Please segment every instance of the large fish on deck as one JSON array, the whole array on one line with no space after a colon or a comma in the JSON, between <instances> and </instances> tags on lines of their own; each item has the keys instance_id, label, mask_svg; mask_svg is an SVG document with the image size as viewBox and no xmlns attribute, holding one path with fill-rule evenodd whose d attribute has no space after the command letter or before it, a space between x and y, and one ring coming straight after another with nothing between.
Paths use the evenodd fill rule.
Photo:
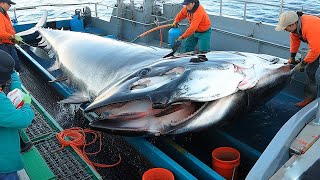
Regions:
<instances>
[{"instance_id":1,"label":"large fish on deck","mask_svg":"<svg viewBox=\"0 0 320 180\"><path fill-rule=\"evenodd\" d=\"M51 55L55 57L56 61L54 66L64 70L75 83L93 99L85 109L85 113L96 113L98 118L90 124L91 128L128 135L154 135L177 134L196 131L206 128L223 121L233 119L246 112L257 105L264 103L283 88L291 75L290 65L285 65L286 60L267 55L241 52L211 52L204 55L191 55L181 54L175 57L163 58L171 50L159 48L148 47L116 40L85 33L48 29L38 27L37 30L42 37L42 44L46 44Z\"/></svg>"}]
</instances>

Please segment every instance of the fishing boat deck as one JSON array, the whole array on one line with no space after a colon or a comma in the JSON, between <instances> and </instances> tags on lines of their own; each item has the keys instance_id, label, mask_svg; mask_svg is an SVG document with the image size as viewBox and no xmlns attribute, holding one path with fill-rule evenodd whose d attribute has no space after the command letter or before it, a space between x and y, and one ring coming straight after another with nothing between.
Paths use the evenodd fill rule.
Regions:
<instances>
[{"instance_id":1,"label":"fishing boat deck","mask_svg":"<svg viewBox=\"0 0 320 180\"><path fill-rule=\"evenodd\" d=\"M174 161L180 164L186 170L197 177L204 176L197 174L198 169L186 164L186 158L191 163L197 160L203 163L197 164L198 168L203 168L208 174L215 175L213 170L209 168L212 162L210 153L213 149L222 146L231 146L240 150L243 159L250 159L250 161L242 161L239 173L239 178L243 180L254 164L273 137L286 121L286 117L294 115L299 109L293 106L299 99L283 91L264 105L252 112L223 126L212 128L196 133L192 133L187 135L171 137L158 137L148 138L148 141L168 156ZM67 110L62 107L57 107L56 102L64 98L50 87L47 79L44 79L40 72L34 71L35 66L29 63L24 54L21 54L24 66L22 74L22 80L27 87L41 103L47 109L55 116L60 116L61 111ZM130 179L141 177L143 172L153 167L152 163L147 159L141 156L141 154L131 148L127 149L120 146L129 146L124 140L130 141L131 138L114 137L110 135L105 134L105 142L112 141L112 146L107 148L112 151L118 150L121 154L126 154L125 150L129 152L128 158L135 157L133 162L129 162L122 165L125 172L131 171L128 175L122 174L121 177L127 177ZM86 126L88 121L80 114L75 117L60 118L57 121L65 128L77 126ZM123 171L98 169L99 172L103 178L117 179L118 175ZM47 68L51 66L47 61L37 57L25 46L22 50L29 53L42 67ZM187 154L182 155L178 153L183 149ZM199 139L210 139L210 141L199 141ZM136 173L132 168L133 163L136 167ZM51 75L58 76L60 74L56 72ZM73 112L64 112L66 115ZM209 173L206 168L210 169ZM159 43L155 40L154 43ZM133 142L132 146L136 145ZM102 154L109 154L107 152Z\"/></svg>"},{"instance_id":2,"label":"fishing boat deck","mask_svg":"<svg viewBox=\"0 0 320 180\"><path fill-rule=\"evenodd\" d=\"M119 136L113 136L108 134L102 133L103 143L103 148L102 152L96 155L90 156L91 161L108 164L114 164L118 159L118 154L120 154L123 160L118 166L111 168L97 168L98 172L96 172L69 147L67 147L60 151L57 151L61 146L55 135L62 130L72 127L81 127L85 128L87 123L84 117L79 113L74 116L67 115L70 113L75 114L65 108L57 106L56 102L62 99L62 96L55 91L41 76L23 56L19 56L22 61L22 71L20 75L25 88L31 93L34 98L33 101L36 117L33 122L25 131L26 132L24 137L32 141L34 145L33 149L23 155L26 165L25 169L29 178L33 180L54 179L140 179L142 176L143 172L153 167L151 163L139 153L125 142L123 138ZM100 144L96 144L91 147L88 147L88 151L96 151Z\"/></svg>"},{"instance_id":3,"label":"fishing boat deck","mask_svg":"<svg viewBox=\"0 0 320 180\"><path fill-rule=\"evenodd\" d=\"M68 147L60 150L61 145L55 135L62 130L62 129L42 107L33 97L32 107L35 113L35 117L31 125L27 128L26 128L22 134L23 139L31 141L34 145L31 150L23 154L23 158L25 162L25 170L29 179L64 179L62 178L71 179L101 179L100 175L96 172L78 155L75 152L72 148ZM22 180L26 178L23 174L19 173Z\"/></svg>"},{"instance_id":4,"label":"fishing boat deck","mask_svg":"<svg viewBox=\"0 0 320 180\"><path fill-rule=\"evenodd\" d=\"M124 162L117 167L109 169L97 169L103 179L141 179L142 174L147 170L153 167L163 167L172 171L177 179L224 179L211 169L211 151L217 147L224 146L232 146L240 151L242 160L239 169L238 179L244 179L265 148L277 132L288 119L299 110L293 105L301 99L303 81L301 75L296 75L288 87L267 103L244 116L240 117L229 123L222 126L218 126L199 132L181 136L143 138L114 136L110 134L103 134L106 145L105 150L100 156L92 158L97 160L107 157L107 163L116 160L107 156L119 153L123 156ZM56 78L60 76L58 71L49 73L46 69L51 66L50 62L37 57L25 46L19 46L19 55L23 62L22 81L25 86L44 108L64 129L76 126L86 127L89 121L79 113L74 113L72 108L56 104L73 90L60 86L64 83L48 83L51 77ZM242 22L241 28L234 30L237 32L231 32L221 26L229 28L235 23L239 23L239 20L234 20L224 17L219 17L215 22L213 34L214 42L221 42L213 50L247 50L251 52L275 54L283 58L287 55L288 47L283 39L282 34L273 37L274 43L270 37L262 36L273 31L273 26L251 22ZM148 30L151 25L140 24L133 20L119 25L115 19L121 19L115 15L113 21L106 22L98 18L93 18L93 26L84 28L84 32L92 33L114 39L118 34L119 26L123 26L122 35L122 40L130 41L140 33ZM70 29L70 19L49 21L48 26L59 29ZM140 44L153 45L159 46L158 32L136 42ZM36 47L37 43L33 40L38 36L36 35L26 37L26 42ZM30 28L34 24L22 25L15 27L20 31ZM246 35L253 30L252 36ZM131 30L136 27L134 34ZM36 147L40 147L35 140ZM167 39L166 34L162 39ZM36 158L35 154L31 159ZM163 43L163 47L168 46ZM298 88L301 92L297 92Z\"/></svg>"}]
</instances>

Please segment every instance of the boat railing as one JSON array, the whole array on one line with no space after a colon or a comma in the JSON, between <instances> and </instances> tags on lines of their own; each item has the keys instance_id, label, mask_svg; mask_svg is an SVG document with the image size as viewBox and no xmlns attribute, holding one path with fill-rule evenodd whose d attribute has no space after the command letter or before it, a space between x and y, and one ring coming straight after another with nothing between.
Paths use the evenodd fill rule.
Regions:
<instances>
[{"instance_id":1,"label":"boat railing","mask_svg":"<svg viewBox=\"0 0 320 180\"><path fill-rule=\"evenodd\" d=\"M49 4L43 4L31 6L19 7L14 7L13 9L13 13L14 15L13 20L17 20L17 11L32 9L36 9L42 7L64 7L71 6L88 5L94 5L95 9L93 12L94 12L96 17L98 17L98 4L100 3L94 2L86 2L80 3L81 2L77 3L65 3Z\"/></svg>"},{"instance_id":2,"label":"boat railing","mask_svg":"<svg viewBox=\"0 0 320 180\"><path fill-rule=\"evenodd\" d=\"M278 14L280 15L284 10L297 10L311 13L312 14L318 14L320 11L316 9L309 8L288 6L284 4L284 0L279 0L279 4L271 3L260 2L245 0L214 0L209 3L219 3L219 7L218 14L220 16L231 16L224 12L224 7L228 6L227 3L237 4L242 3L243 5L243 14L241 15L243 20L247 20L248 16L247 14L249 5L257 5L261 8L260 6L266 7L279 8ZM68 3L46 4L41 4L32 6L18 7L13 7L13 16L14 14L13 20L17 20L17 11L24 10L32 9L36 9L40 7L65 7L70 6L91 5L95 6L93 12L95 17L99 17L98 11L102 10L98 8L103 7L107 9L112 9L119 8L115 5L111 6L100 2L80 2L78 3ZM145 8L141 7L135 7L134 0L130 0L130 8L125 8L121 11L128 11L132 12L134 10L143 12ZM118 15L109 15L110 17L114 17L122 20L136 23L144 25L155 25L156 23L144 23L121 17L118 13ZM172 21L173 19L166 18L158 15L150 15L157 18L165 20L157 23L159 24L163 24ZM235 15L231 15L232 18ZM258 20L262 22L264 20ZM213 6L216 7L218 6Z\"/></svg>"},{"instance_id":3,"label":"boat railing","mask_svg":"<svg viewBox=\"0 0 320 180\"><path fill-rule=\"evenodd\" d=\"M219 5L219 16L221 16L228 15L223 13L224 11L224 7L228 6L224 4L230 3L235 4L243 4L243 11L242 18L243 20L247 20L248 15L247 17L248 7L250 5L260 5L256 7L259 8L262 6L266 7L279 8L278 13L278 15L282 14L284 10L290 10L297 11L308 12L311 14L319 14L320 12L318 9L309 8L309 6L307 9L302 6L301 7L297 6L296 7L288 5L285 5L285 4L284 0L280 0L279 3L280 4L273 3L269 3L261 2L246 0L214 0L209 2L214 3L218 3Z\"/></svg>"},{"instance_id":4,"label":"boat railing","mask_svg":"<svg viewBox=\"0 0 320 180\"><path fill-rule=\"evenodd\" d=\"M12 20L15 22L17 22L17 18L18 18L17 12L20 11L32 9L35 9L43 7L63 7L74 6L89 5L94 5L94 10L90 12L92 12L94 13L94 17L99 17L98 10L98 6L101 7L103 7L107 9L115 9L119 8L116 6L112 6L108 5L98 2L84 2L80 3L67 3L47 4L43 4L30 6L20 7L14 7L12 11L13 11L13 16ZM112 17L126 21L130 22L135 23L146 26L156 25L157 24L159 25L167 23L172 22L173 19L163 17L156 15L151 14L150 16L156 18L158 21L158 22L149 23L145 23L141 22L115 15L110 15L110 17ZM130 9L123 9L123 11L128 11L132 12L132 11L134 7ZM142 12L143 12L143 8L137 8L134 10L139 10ZM158 20L160 19L163 21L160 21Z\"/></svg>"}]
</instances>

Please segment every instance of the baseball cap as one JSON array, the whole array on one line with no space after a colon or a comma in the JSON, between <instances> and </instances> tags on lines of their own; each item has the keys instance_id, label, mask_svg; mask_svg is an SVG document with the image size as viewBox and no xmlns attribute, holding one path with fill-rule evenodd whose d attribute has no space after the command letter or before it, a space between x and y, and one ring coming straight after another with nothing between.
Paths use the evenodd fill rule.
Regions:
<instances>
[{"instance_id":1,"label":"baseball cap","mask_svg":"<svg viewBox=\"0 0 320 180\"><path fill-rule=\"evenodd\" d=\"M0 0L0 2L4 2L10 5L13 5L11 4L15 5L17 3L15 3L10 0Z\"/></svg>"},{"instance_id":2,"label":"baseball cap","mask_svg":"<svg viewBox=\"0 0 320 180\"><path fill-rule=\"evenodd\" d=\"M275 29L276 31L280 31L285 29L288 26L298 21L298 16L296 12L292 11L288 11L288 12L283 13L280 15L278 24L276 28Z\"/></svg>"},{"instance_id":3,"label":"baseball cap","mask_svg":"<svg viewBox=\"0 0 320 180\"><path fill-rule=\"evenodd\" d=\"M0 85L4 85L5 84L11 79L11 75L14 69L15 63L13 59L9 54L4 51L0 50Z\"/></svg>"},{"instance_id":4,"label":"baseball cap","mask_svg":"<svg viewBox=\"0 0 320 180\"><path fill-rule=\"evenodd\" d=\"M184 0L182 4L183 5L187 5L191 3L195 2L195 0Z\"/></svg>"}]
</instances>

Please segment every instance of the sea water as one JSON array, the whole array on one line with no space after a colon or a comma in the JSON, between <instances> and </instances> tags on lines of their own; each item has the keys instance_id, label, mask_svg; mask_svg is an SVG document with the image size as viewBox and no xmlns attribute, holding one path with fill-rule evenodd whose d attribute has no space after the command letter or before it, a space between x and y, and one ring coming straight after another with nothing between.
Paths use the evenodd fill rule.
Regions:
<instances>
[{"instance_id":1,"label":"sea water","mask_svg":"<svg viewBox=\"0 0 320 180\"><path fill-rule=\"evenodd\" d=\"M112 7L114 7L118 0L96 0L92 1L84 0L57 0L53 1L45 0L12 0L17 3L17 4L10 9L9 14L13 19L13 13L12 9L15 8L29 7L43 5L50 5L48 6L43 6L31 9L21 10L17 11L16 15L19 22L35 21L35 19L39 19L43 13L44 9L48 11L49 18L67 18L72 16L77 8L81 9L87 5L93 12L95 8L93 4L90 5L82 3L90 2L92 3L99 2L98 9L98 17L109 19L112 12ZM280 0L271 0L267 1L261 0L257 0L247 1L246 6L246 17L244 14L245 4L243 0L222 0L223 7L221 13L224 16L230 16L242 19L246 18L247 20L260 21L276 25L280 11ZM292 10L303 10L312 14L319 14L320 10L320 0L283 0L283 11ZM205 8L209 14L221 15L220 14L220 0L200 0L200 2ZM177 3L181 3L183 0L157 0L158 5L164 2ZM74 5L65 7L49 6L52 4L76 4ZM135 6L139 7L143 6L143 0L135 0ZM266 3L272 5L270 6L263 5L258 3ZM129 3L131 0L125 0L123 1Z\"/></svg>"}]
</instances>

